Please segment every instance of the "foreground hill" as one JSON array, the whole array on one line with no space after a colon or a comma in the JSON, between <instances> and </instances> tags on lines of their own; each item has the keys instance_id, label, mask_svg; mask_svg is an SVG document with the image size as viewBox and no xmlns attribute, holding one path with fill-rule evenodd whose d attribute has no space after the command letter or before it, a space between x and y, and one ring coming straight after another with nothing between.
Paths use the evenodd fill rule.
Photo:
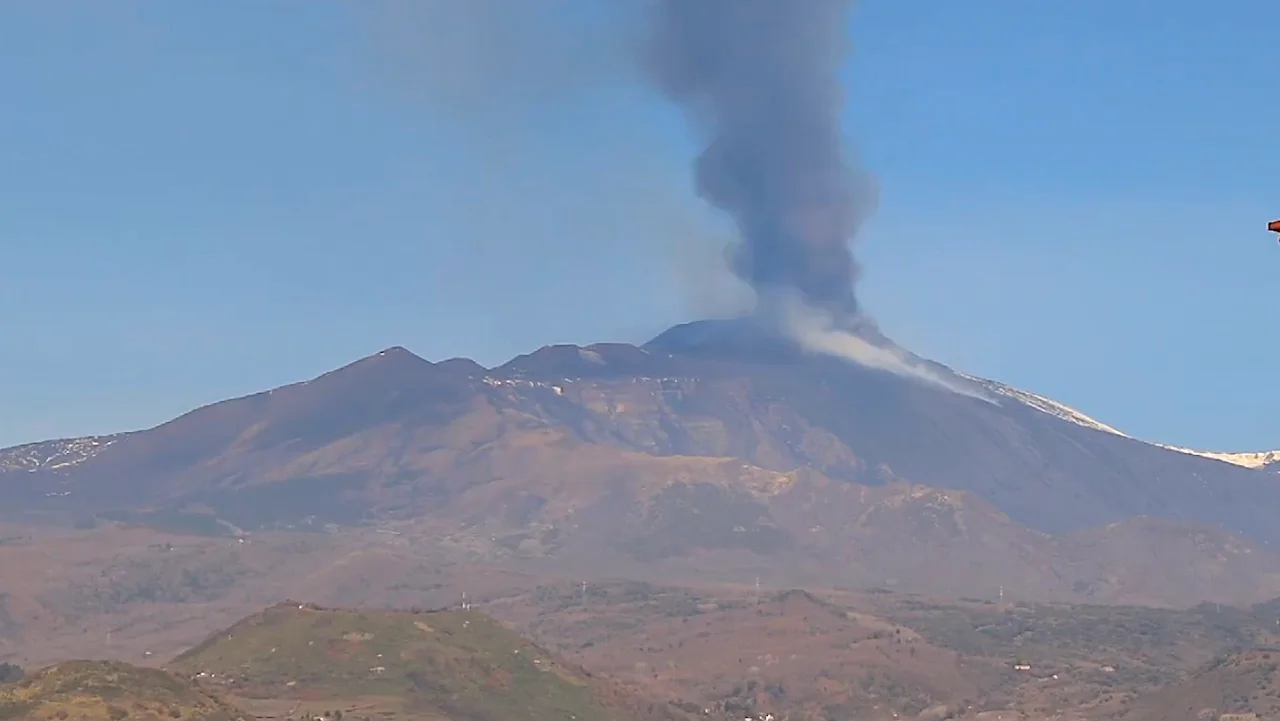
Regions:
<instances>
[{"instance_id":1,"label":"foreground hill","mask_svg":"<svg viewBox=\"0 0 1280 721\"><path fill-rule=\"evenodd\" d=\"M1135 607L940 601L881 593L817 592L756 593L752 588L705 590L663 587L630 582L593 587L587 600L570 584L546 587L490 605L493 612L514 618L536 638L583 659L587 667L746 713L787 714L789 718L910 719L974 718L1076 721L1106 719L1150 706L1149 700L1179 691L1212 658L1271 643L1278 603L1246 610L1208 605L1185 611ZM1214 681L1205 681L1201 690L1221 689ZM1156 714L1146 718L1181 718Z\"/></svg>"},{"instance_id":2,"label":"foreground hill","mask_svg":"<svg viewBox=\"0 0 1280 721\"><path fill-rule=\"evenodd\" d=\"M914 718L921 713L954 714L999 692L1011 675L1007 663L989 658L968 657L929 642L913 629L797 589L756 598L745 594L698 594L689 589L660 588L628 582L595 588L586 607L572 589L540 588L532 599L509 599L494 608L520 616L533 633L581 657L587 666L669 696L695 699L701 705L726 712L736 719L772 714L792 718Z\"/></svg>"},{"instance_id":3,"label":"foreground hill","mask_svg":"<svg viewBox=\"0 0 1280 721\"><path fill-rule=\"evenodd\" d=\"M202 696L222 697L259 718L388 719L431 721L525 718L522 713L558 718L688 721L688 714L715 721L772 715L794 721L855 718L870 721L897 719L1104 719L1155 708L1134 720L1165 718L1184 688L1211 693L1259 684L1270 672L1262 655L1217 680L1211 658L1274 643L1277 602L1241 609L1209 604L1186 610L1052 604L1000 604L975 600L943 601L885 592L819 591L757 592L752 586L683 588L627 581L583 586L566 580L537 583L477 594L486 611L400 612L377 610L325 610L307 604L281 603L228 626L199 617L174 618L185 607L135 602L106 617L84 616L60 638L35 637L24 647L0 642L0 654L43 652L52 642L77 654L118 654L152 664L169 653L166 638L191 637L192 628L222 628L166 665L180 677L160 675ZM104 647L98 629L112 628L123 642ZM491 613L536 641L532 644L489 619ZM103 684L74 679L61 687L83 691ZM141 679L108 683L137 690L155 683ZM227 604L194 607L207 616L224 614ZM1195 708L1241 708L1211 700ZM1265 690L1254 702L1262 710L1270 702ZM414 583L413 574L400 574L401 583Z\"/></svg>"},{"instance_id":4,"label":"foreground hill","mask_svg":"<svg viewBox=\"0 0 1280 721\"><path fill-rule=\"evenodd\" d=\"M191 721L235 721L252 718L220 698L205 691L188 681L161 670L142 668L119 662L99 661L74 661L56 665L36 672L18 683L0 686L0 719L43 721L82 719L86 721L158 721L176 719Z\"/></svg>"},{"instance_id":5,"label":"foreground hill","mask_svg":"<svg viewBox=\"0 0 1280 721\"><path fill-rule=\"evenodd\" d=\"M177 657L168 667L235 691L246 698L294 699L325 708L375 708L400 714L460 721L532 721L555 718L600 721L673 720L686 715L670 705L641 703L618 687L563 662L481 613L467 611L411 612L331 610L288 601L243 620Z\"/></svg>"},{"instance_id":6,"label":"foreground hill","mask_svg":"<svg viewBox=\"0 0 1280 721\"><path fill-rule=\"evenodd\" d=\"M920 361L933 374L965 387L965 395L831 358L807 355L734 322L679 326L642 347L619 344L548 347L490 370L463 359L432 364L396 347L304 383L207 406L148 431L0 450L0 510L31 519L85 520L91 516L208 533L414 521L449 536L471 559L543 562L583 576L606 570L674 577L710 567L739 579L759 574L787 586L826 581L991 597L999 587L1024 597L1185 604L1207 599L1249 602L1280 594L1280 559L1263 545L1280 539L1269 509L1280 507L1280 486L1270 472L1143 443L1042 398ZM1156 559L1168 573L1136 583L1131 570Z\"/></svg>"},{"instance_id":7,"label":"foreground hill","mask_svg":"<svg viewBox=\"0 0 1280 721\"><path fill-rule=\"evenodd\" d=\"M1122 717L1122 721L1195 721L1225 719L1236 721L1254 721L1280 717L1280 649L1262 649L1243 652L1218 659L1187 678L1139 698Z\"/></svg>"}]
</instances>

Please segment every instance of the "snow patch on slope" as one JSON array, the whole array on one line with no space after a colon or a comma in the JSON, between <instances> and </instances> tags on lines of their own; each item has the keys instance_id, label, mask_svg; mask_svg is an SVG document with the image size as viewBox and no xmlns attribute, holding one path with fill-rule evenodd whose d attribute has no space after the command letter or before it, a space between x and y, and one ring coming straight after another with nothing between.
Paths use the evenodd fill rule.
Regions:
<instances>
[{"instance_id":1,"label":"snow patch on slope","mask_svg":"<svg viewBox=\"0 0 1280 721\"><path fill-rule=\"evenodd\" d=\"M1058 418L1087 428L1128 438L1133 437L1066 405L1048 398L989 380L960 374L984 387L992 393L1015 400L1024 405ZM1280 465L1280 450L1256 452L1222 452L1197 450L1134 439L1165 449L1182 453L1216 460L1251 469L1263 469L1273 465Z\"/></svg>"},{"instance_id":2,"label":"snow patch on slope","mask_svg":"<svg viewBox=\"0 0 1280 721\"><path fill-rule=\"evenodd\" d=\"M1131 437L1125 433L1072 408L1054 400L993 381L961 374L964 377L981 385L989 391L999 396L1010 398L1026 406L1066 421L1095 430L1125 437Z\"/></svg>"},{"instance_id":3,"label":"snow patch on slope","mask_svg":"<svg viewBox=\"0 0 1280 721\"><path fill-rule=\"evenodd\" d=\"M1249 468L1260 469L1271 465L1280 463L1280 450L1257 452L1223 452L1203 451L1160 444L1154 444L1166 449L1188 454L1222 461Z\"/></svg>"},{"instance_id":4,"label":"snow patch on slope","mask_svg":"<svg viewBox=\"0 0 1280 721\"><path fill-rule=\"evenodd\" d=\"M30 472L54 470L63 470L85 462L125 436L125 433L105 436L96 436L56 440L27 444L0 450L0 473L9 472Z\"/></svg>"},{"instance_id":5,"label":"snow patch on slope","mask_svg":"<svg viewBox=\"0 0 1280 721\"><path fill-rule=\"evenodd\" d=\"M1197 450L1136 439L1120 430L1055 400L994 381L961 373L956 374L979 385L993 395L1010 399L1033 409L1067 422L1096 431L1108 433L1180 453L1216 460L1251 469L1271 469L1280 474L1280 450L1253 452L1225 452ZM0 473L50 471L65 470L85 462L130 434L116 434L44 441L0 449ZM485 382L491 385L511 385L513 381L497 381L486 377ZM554 387L556 394L564 393L560 387Z\"/></svg>"}]
</instances>

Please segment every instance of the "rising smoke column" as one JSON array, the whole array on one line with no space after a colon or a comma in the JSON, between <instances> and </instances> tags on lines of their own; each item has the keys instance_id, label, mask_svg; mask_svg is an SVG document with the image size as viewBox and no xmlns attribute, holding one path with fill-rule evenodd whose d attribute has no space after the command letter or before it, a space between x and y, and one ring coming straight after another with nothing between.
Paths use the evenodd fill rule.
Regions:
<instances>
[{"instance_id":1,"label":"rising smoke column","mask_svg":"<svg viewBox=\"0 0 1280 721\"><path fill-rule=\"evenodd\" d=\"M847 163L840 122L843 101L838 72L848 51L847 30L853 0L654 0L653 32L644 62L654 84L670 99L680 105L709 142L696 165L698 191L703 198L733 216L741 238L728 254L733 271L756 290L763 303L779 293L798 297L802 303L840 320L852 318L858 311L854 288L859 271L849 244L870 207L870 182Z\"/></svg>"}]
</instances>

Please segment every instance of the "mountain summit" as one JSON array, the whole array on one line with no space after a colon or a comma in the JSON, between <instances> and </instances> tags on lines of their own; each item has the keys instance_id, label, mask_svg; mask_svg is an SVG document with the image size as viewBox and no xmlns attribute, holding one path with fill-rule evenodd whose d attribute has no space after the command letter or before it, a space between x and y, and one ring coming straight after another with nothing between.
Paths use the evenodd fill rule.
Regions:
<instances>
[{"instance_id":1,"label":"mountain summit","mask_svg":"<svg viewBox=\"0 0 1280 721\"><path fill-rule=\"evenodd\" d=\"M642 347L650 352L725 359L764 361L798 361L803 355L803 349L793 340L785 337L757 319L745 317L731 319L695 321L674 326L655 337Z\"/></svg>"}]
</instances>

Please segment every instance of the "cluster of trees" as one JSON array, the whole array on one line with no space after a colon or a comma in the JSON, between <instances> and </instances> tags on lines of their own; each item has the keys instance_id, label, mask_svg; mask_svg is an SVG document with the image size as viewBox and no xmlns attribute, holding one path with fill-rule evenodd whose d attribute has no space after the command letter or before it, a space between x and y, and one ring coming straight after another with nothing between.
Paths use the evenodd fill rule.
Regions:
<instances>
[{"instance_id":1,"label":"cluster of trees","mask_svg":"<svg viewBox=\"0 0 1280 721\"><path fill-rule=\"evenodd\" d=\"M17 664L7 663L0 663L0 683L5 683L20 680L23 676L24 672L22 668Z\"/></svg>"}]
</instances>

